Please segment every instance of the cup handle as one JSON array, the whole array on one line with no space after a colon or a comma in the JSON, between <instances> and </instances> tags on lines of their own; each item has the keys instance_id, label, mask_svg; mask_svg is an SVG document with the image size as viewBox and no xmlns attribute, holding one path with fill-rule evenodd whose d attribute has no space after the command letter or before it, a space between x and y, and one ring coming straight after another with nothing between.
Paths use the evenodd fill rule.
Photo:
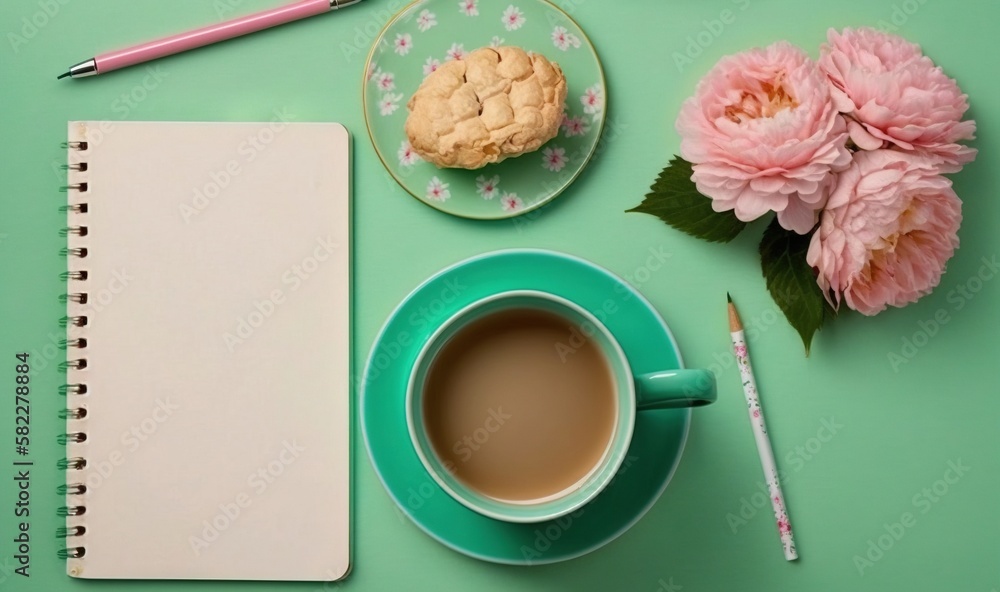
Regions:
<instances>
[{"instance_id":1,"label":"cup handle","mask_svg":"<svg viewBox=\"0 0 1000 592\"><path fill-rule=\"evenodd\" d=\"M716 401L717 396L715 375L710 371L702 369L677 369L646 374L635 377L637 410L644 410L682 408L703 406Z\"/></svg>"}]
</instances>

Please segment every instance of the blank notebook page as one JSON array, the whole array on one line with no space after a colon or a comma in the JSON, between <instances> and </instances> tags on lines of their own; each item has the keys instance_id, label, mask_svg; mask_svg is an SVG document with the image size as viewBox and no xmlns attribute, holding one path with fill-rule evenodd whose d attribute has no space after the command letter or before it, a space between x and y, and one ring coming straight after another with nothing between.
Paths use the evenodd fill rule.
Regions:
<instances>
[{"instance_id":1,"label":"blank notebook page","mask_svg":"<svg viewBox=\"0 0 1000 592\"><path fill-rule=\"evenodd\" d=\"M70 212L70 226L86 226L86 236L69 236L69 248L86 248L86 257L68 257L70 270L87 271L87 279L69 280L68 293L88 293L87 303L69 302L68 316L87 317L86 326L69 328L69 339L86 338L86 348L69 350L68 357L86 359L86 368L68 370L67 383L86 385L86 394L68 394L67 407L87 409L85 418L68 420L68 432L86 433L86 441L68 445L68 457L86 459L85 468L67 471L67 484L86 484L86 492L67 495L66 506L86 508L84 514L68 518L68 527L85 526L84 534L66 539L67 546L85 549L82 557L68 559L68 574L87 578L286 580L336 580L348 573L350 561L350 139L340 124L275 123L126 123L72 122L69 128L70 150L70 165L86 163L86 170L70 170L70 184L86 183L86 191L70 191L70 204L87 204L86 212Z\"/></svg>"}]
</instances>

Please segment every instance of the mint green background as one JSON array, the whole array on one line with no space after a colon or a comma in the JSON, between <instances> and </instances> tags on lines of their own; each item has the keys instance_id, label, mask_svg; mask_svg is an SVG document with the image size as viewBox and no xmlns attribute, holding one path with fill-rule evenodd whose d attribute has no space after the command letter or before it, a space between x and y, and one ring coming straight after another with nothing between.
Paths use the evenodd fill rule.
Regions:
<instances>
[{"instance_id":1,"label":"mint green background","mask_svg":"<svg viewBox=\"0 0 1000 592\"><path fill-rule=\"evenodd\" d=\"M287 108L299 120L341 121L356 134L355 364L358 368L384 318L411 288L439 268L476 253L511 246L551 247L586 257L634 281L670 322L690 366L719 368L720 402L696 413L685 455L672 485L648 515L622 538L593 555L560 565L521 569L484 564L447 550L402 519L378 484L356 433L355 571L343 587L348 590L685 590L1000 590L1000 455L996 332L1000 325L1000 280L988 280L971 301L948 293L978 273L982 258L1000 255L997 142L1000 87L995 65L998 4L990 0L843 0L833 3L768 0L562 1L587 31L604 60L610 105L608 139L598 157L566 195L529 217L491 223L458 220L433 211L405 194L379 165L364 131L359 87L365 55L392 2L372 0L346 11L161 61L167 79L132 108L120 100L147 76L142 67L87 81L54 81L64 67L93 53L218 19L217 7L233 4L242 12L278 4L275 0L63 1L56 16L15 52L7 36L40 10L38 0L5 0L0 6L0 436L0 566L11 555L13 356L17 350L43 351L60 315L60 178L55 172L67 119L270 120L275 108ZM894 13L901 33L918 42L968 91L979 128L981 158L954 179L965 204L962 245L939 290L916 305L871 319L849 314L820 333L807 360L793 331L777 317L763 286L755 256L759 225L727 247L698 243L646 216L622 212L636 203L679 144L672 120L699 78L721 55L784 38L816 51L827 26L891 23ZM56 555L57 445L58 376L52 362L34 377L32 579L0 574L3 590L320 590L322 584L117 583L69 581ZM761 476L728 346L723 295L731 290L753 334L751 345L797 539L802 560L786 564L768 510L761 510L734 533L726 519L757 492ZM852 561L906 512L915 514L915 524L861 576ZM887 358L937 315L949 321L896 373ZM922 491L944 477L948 462L959 460L972 469L928 507ZM679 69L672 59L700 32L722 30L688 66ZM730 25L713 25L725 9L734 11ZM820 428L831 417L840 427L832 437ZM650 254L658 249L670 255L659 269Z\"/></svg>"}]
</instances>

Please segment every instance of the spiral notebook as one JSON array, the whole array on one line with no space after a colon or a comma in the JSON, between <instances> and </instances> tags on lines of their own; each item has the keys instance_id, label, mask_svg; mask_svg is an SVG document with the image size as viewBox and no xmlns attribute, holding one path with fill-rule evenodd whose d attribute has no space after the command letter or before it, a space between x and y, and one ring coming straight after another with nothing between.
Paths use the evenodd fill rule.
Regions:
<instances>
[{"instance_id":1,"label":"spiral notebook","mask_svg":"<svg viewBox=\"0 0 1000 592\"><path fill-rule=\"evenodd\" d=\"M274 122L266 123L179 123L71 122L68 141L67 290L66 435L64 530L68 574L80 578L271 580L335 580L347 575L350 563L350 139L340 124Z\"/></svg>"}]
</instances>

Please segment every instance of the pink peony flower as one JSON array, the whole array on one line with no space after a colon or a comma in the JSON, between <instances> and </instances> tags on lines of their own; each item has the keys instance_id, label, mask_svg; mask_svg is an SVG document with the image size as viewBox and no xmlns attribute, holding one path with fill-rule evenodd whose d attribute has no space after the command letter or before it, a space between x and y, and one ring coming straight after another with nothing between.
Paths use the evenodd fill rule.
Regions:
<instances>
[{"instance_id":1,"label":"pink peony flower","mask_svg":"<svg viewBox=\"0 0 1000 592\"><path fill-rule=\"evenodd\" d=\"M785 42L723 58L700 82L694 96L684 103L675 126L682 137L681 155L694 164L692 178L700 192L713 199L712 208L718 212L733 210L739 220L752 221L770 211L777 211L778 221L785 228L805 235L813 228L832 188L834 173L849 166L851 154L845 145L848 137L845 122L834 106L829 85L817 66L799 49Z\"/></svg>"},{"instance_id":2,"label":"pink peony flower","mask_svg":"<svg viewBox=\"0 0 1000 592\"><path fill-rule=\"evenodd\" d=\"M833 85L833 96L839 110L849 116L849 131L852 139L861 149L870 150L885 147L931 156L940 163L940 171L946 173L956 172L976 157L976 150L957 143L962 140L974 139L976 127L975 121L961 121L968 108L967 95L962 93L957 84L921 52L920 47L896 36L868 28L848 29L839 34L831 29L821 51L820 67Z\"/></svg>"},{"instance_id":3,"label":"pink peony flower","mask_svg":"<svg viewBox=\"0 0 1000 592\"><path fill-rule=\"evenodd\" d=\"M837 307L845 300L848 307L870 316L891 306L900 307L916 301L937 286L949 260L960 243L957 234L961 221L961 201L954 192L950 180L938 174L935 161L892 149L858 152L852 166L841 174L824 212L819 228L812 238L806 261L818 271L818 283L833 306Z\"/></svg>"}]
</instances>

